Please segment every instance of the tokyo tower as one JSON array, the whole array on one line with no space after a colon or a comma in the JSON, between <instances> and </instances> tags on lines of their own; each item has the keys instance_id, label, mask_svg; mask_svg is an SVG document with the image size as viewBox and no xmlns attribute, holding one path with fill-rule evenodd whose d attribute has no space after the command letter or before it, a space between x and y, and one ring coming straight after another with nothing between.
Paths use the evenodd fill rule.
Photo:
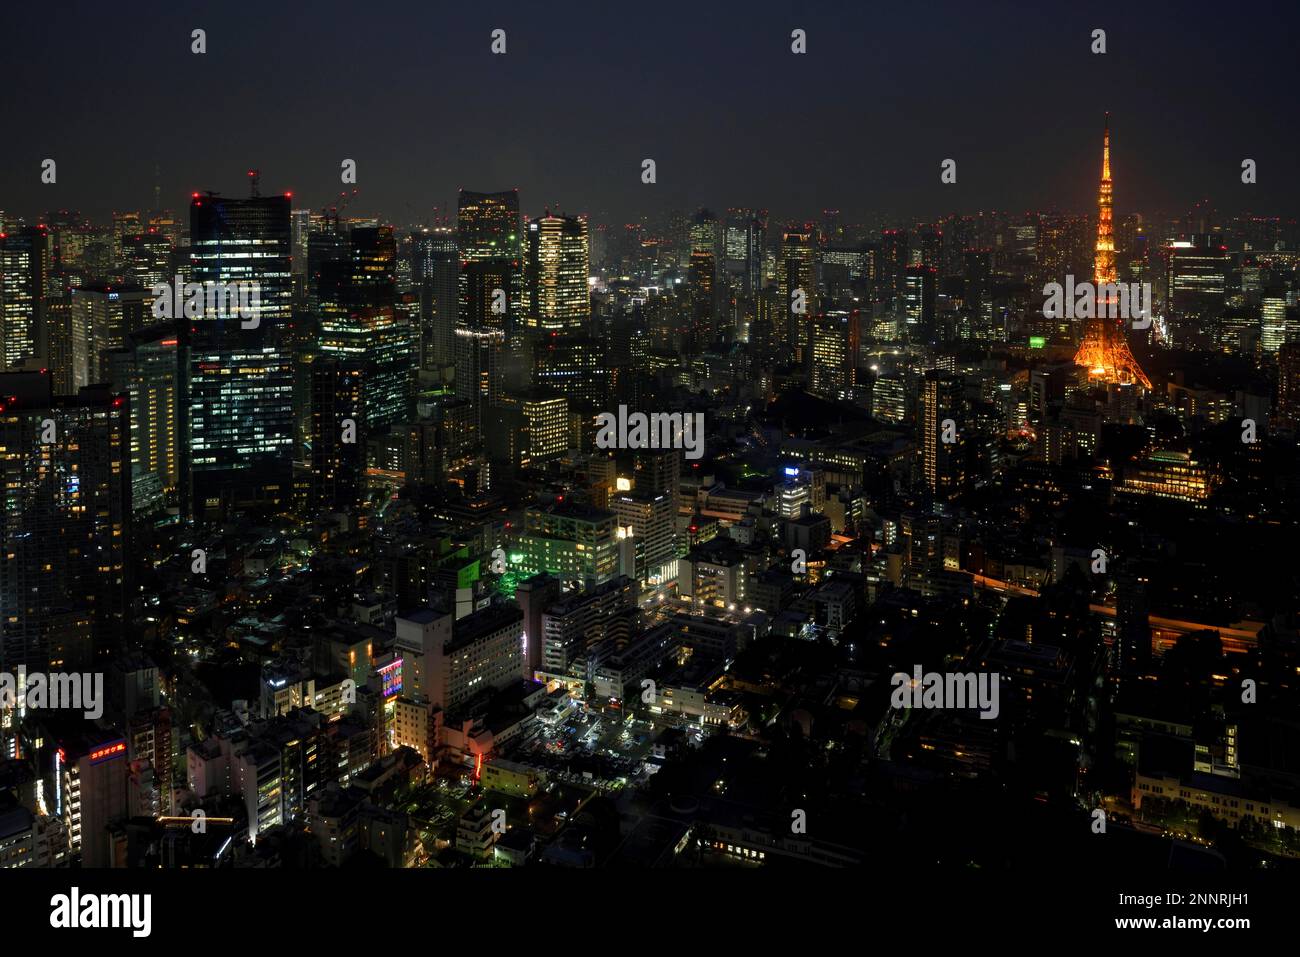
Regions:
<instances>
[{"instance_id":1,"label":"tokyo tower","mask_svg":"<svg viewBox=\"0 0 1300 957\"><path fill-rule=\"evenodd\" d=\"M1124 318L1114 322L1103 317L1116 314L1112 309L1117 280L1112 212L1112 184L1110 168L1109 117L1107 112L1103 144L1103 159L1099 195L1099 218L1093 282L1096 293L1095 317L1088 319L1083 339L1075 357L1075 364L1087 368L1089 378L1096 381L1128 384L1137 383L1150 390L1151 384L1130 351L1123 329ZM1109 290L1103 299L1103 287Z\"/></svg>"}]
</instances>

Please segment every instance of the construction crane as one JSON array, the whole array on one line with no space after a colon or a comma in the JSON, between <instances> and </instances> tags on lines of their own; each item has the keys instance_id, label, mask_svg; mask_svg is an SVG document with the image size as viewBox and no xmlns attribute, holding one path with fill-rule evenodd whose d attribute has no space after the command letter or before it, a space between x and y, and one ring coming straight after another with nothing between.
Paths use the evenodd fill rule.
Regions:
<instances>
[{"instance_id":1,"label":"construction crane","mask_svg":"<svg viewBox=\"0 0 1300 957\"><path fill-rule=\"evenodd\" d=\"M337 227L342 212L357 194L359 188L354 187L350 192L346 191L340 192L339 197L339 201L336 205L321 209L321 213L328 223L331 219Z\"/></svg>"}]
</instances>

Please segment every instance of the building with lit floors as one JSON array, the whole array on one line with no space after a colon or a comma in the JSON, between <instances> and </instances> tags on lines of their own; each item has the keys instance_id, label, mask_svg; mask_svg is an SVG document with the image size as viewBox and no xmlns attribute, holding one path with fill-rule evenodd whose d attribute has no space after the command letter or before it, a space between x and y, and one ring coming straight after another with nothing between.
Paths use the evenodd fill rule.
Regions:
<instances>
[{"instance_id":1,"label":"building with lit floors","mask_svg":"<svg viewBox=\"0 0 1300 957\"><path fill-rule=\"evenodd\" d=\"M396 647L403 659L403 696L427 701L433 709L454 710L484 691L506 688L524 678L524 614L515 604L497 603L460 618L426 609L397 618Z\"/></svg>"},{"instance_id":2,"label":"building with lit floors","mask_svg":"<svg viewBox=\"0 0 1300 957\"><path fill-rule=\"evenodd\" d=\"M589 264L590 252L586 218L550 214L548 210L542 218L528 222L526 230L526 284L528 301L524 321L527 327L581 336L590 318Z\"/></svg>"},{"instance_id":3,"label":"building with lit floors","mask_svg":"<svg viewBox=\"0 0 1300 957\"><path fill-rule=\"evenodd\" d=\"M391 227L353 227L349 233L347 258L324 263L321 270L318 343L321 354L355 362L361 369L361 405L355 410L369 435L383 434L409 418L413 397L414 345L413 331L395 308L395 281L396 247Z\"/></svg>"},{"instance_id":4,"label":"building with lit floors","mask_svg":"<svg viewBox=\"0 0 1300 957\"><path fill-rule=\"evenodd\" d=\"M777 293L780 312L776 326L777 340L793 350L796 359L801 359L808 346L810 321L818 312L819 299L816 278L816 248L813 228L808 224L801 228L792 228L783 233L777 271Z\"/></svg>"},{"instance_id":5,"label":"building with lit floors","mask_svg":"<svg viewBox=\"0 0 1300 957\"><path fill-rule=\"evenodd\" d=\"M566 395L536 389L522 395L505 394L497 405L486 410L490 424L486 431L488 450L494 461L505 463L509 469L524 469L556 459L570 448L569 431L569 401Z\"/></svg>"},{"instance_id":6,"label":"building with lit floors","mask_svg":"<svg viewBox=\"0 0 1300 957\"><path fill-rule=\"evenodd\" d=\"M481 429L489 408L496 400L504 389L506 338L502 330L490 328L474 328L458 325L454 335L456 355L455 368L455 384L457 397L466 401L473 407L476 421Z\"/></svg>"},{"instance_id":7,"label":"building with lit floors","mask_svg":"<svg viewBox=\"0 0 1300 957\"><path fill-rule=\"evenodd\" d=\"M119 734L93 734L74 736L58 742L54 761L55 777L54 812L62 817L68 838L70 854L79 854L83 868L109 867L111 860L108 826L127 814L128 745Z\"/></svg>"},{"instance_id":8,"label":"building with lit floors","mask_svg":"<svg viewBox=\"0 0 1300 957\"><path fill-rule=\"evenodd\" d=\"M544 607L541 614L540 657L538 668L547 675L563 679L573 674L575 663L588 659L591 653L606 640L627 640L632 634L637 596L636 584L625 576L619 576L592 589L555 598Z\"/></svg>"},{"instance_id":9,"label":"building with lit floors","mask_svg":"<svg viewBox=\"0 0 1300 957\"><path fill-rule=\"evenodd\" d=\"M542 648L543 614L548 605L559 599L561 593L559 580L545 572L520 581L515 591L515 600L523 614L525 653L525 678L532 678L542 668Z\"/></svg>"},{"instance_id":10,"label":"building with lit floors","mask_svg":"<svg viewBox=\"0 0 1300 957\"><path fill-rule=\"evenodd\" d=\"M1152 655L1152 632L1149 620L1149 601L1150 569L1144 566L1126 564L1115 572L1117 664L1126 673L1144 674L1151 665Z\"/></svg>"},{"instance_id":11,"label":"building with lit floors","mask_svg":"<svg viewBox=\"0 0 1300 957\"><path fill-rule=\"evenodd\" d=\"M458 205L457 242L460 264L457 326L475 330L489 328L513 334L524 305L523 266L523 231L517 190L494 193L483 193L460 190Z\"/></svg>"},{"instance_id":12,"label":"building with lit floors","mask_svg":"<svg viewBox=\"0 0 1300 957\"><path fill-rule=\"evenodd\" d=\"M1209 234L1195 234L1188 238L1172 240L1166 250L1167 262L1165 299L1173 326L1171 333L1176 344L1183 347L1208 344L1199 341L1198 336L1211 332L1221 316L1225 303L1227 283L1232 268L1230 256L1220 237Z\"/></svg>"},{"instance_id":13,"label":"building with lit floors","mask_svg":"<svg viewBox=\"0 0 1300 957\"><path fill-rule=\"evenodd\" d=\"M895 375L882 375L873 382L871 416L884 422L897 423L902 422L906 417L907 412L906 391L906 383L902 377Z\"/></svg>"},{"instance_id":14,"label":"building with lit floors","mask_svg":"<svg viewBox=\"0 0 1300 957\"><path fill-rule=\"evenodd\" d=\"M292 318L290 199L287 195L234 199L195 194L190 204L191 282L258 283L258 304L246 318L212 309L183 326L189 336L189 388L182 464L191 474L191 512L201 514L244 505L287 505L292 490L293 420L293 371L286 339Z\"/></svg>"},{"instance_id":15,"label":"building with lit floors","mask_svg":"<svg viewBox=\"0 0 1300 957\"><path fill-rule=\"evenodd\" d=\"M537 386L567 396L572 407L589 411L604 411L608 406L610 377L606 356L607 344L604 340L563 335L556 333L531 334L529 343L533 359L533 377Z\"/></svg>"},{"instance_id":16,"label":"building with lit floors","mask_svg":"<svg viewBox=\"0 0 1300 957\"><path fill-rule=\"evenodd\" d=\"M834 400L851 398L853 387L857 384L856 375L857 355L861 343L857 312L834 311L815 318L811 325L811 355L810 392Z\"/></svg>"},{"instance_id":17,"label":"building with lit floors","mask_svg":"<svg viewBox=\"0 0 1300 957\"><path fill-rule=\"evenodd\" d=\"M127 395L130 412L130 457L133 483L144 477L152 477L165 501L172 503L185 477L181 469L181 400L187 352L180 344L179 323L164 323L128 335L124 347L110 351L103 356L107 379L113 392ZM150 510L147 502L136 500L132 503L136 514L145 514Z\"/></svg>"},{"instance_id":18,"label":"building with lit floors","mask_svg":"<svg viewBox=\"0 0 1300 957\"><path fill-rule=\"evenodd\" d=\"M925 486L935 496L947 498L959 493L965 484L965 450L966 444L963 387L961 377L933 370L927 373L922 388L918 425L921 433L919 437L923 452L923 470Z\"/></svg>"},{"instance_id":19,"label":"building with lit floors","mask_svg":"<svg viewBox=\"0 0 1300 957\"><path fill-rule=\"evenodd\" d=\"M368 433L362 413L366 384L364 364L355 357L324 353L312 357L310 372L310 489L308 514L318 514L323 511L357 511L365 496L366 440Z\"/></svg>"},{"instance_id":20,"label":"building with lit floors","mask_svg":"<svg viewBox=\"0 0 1300 957\"><path fill-rule=\"evenodd\" d=\"M525 527L519 541L523 556L520 572L530 575L545 571L555 575L564 583L565 590L599 584L616 574L618 555L615 534L616 519L613 513L577 503L560 502L552 505L532 505L525 511Z\"/></svg>"},{"instance_id":21,"label":"building with lit floors","mask_svg":"<svg viewBox=\"0 0 1300 957\"><path fill-rule=\"evenodd\" d=\"M1288 342L1281 346L1278 353L1278 393L1274 420L1278 428L1293 435L1300 433L1300 342Z\"/></svg>"},{"instance_id":22,"label":"building with lit floors","mask_svg":"<svg viewBox=\"0 0 1300 957\"><path fill-rule=\"evenodd\" d=\"M476 407L468 400L443 394L428 403L420 403L418 419L409 425L407 430L406 479L417 484L444 485L478 461L482 445Z\"/></svg>"},{"instance_id":23,"label":"building with lit floors","mask_svg":"<svg viewBox=\"0 0 1300 957\"><path fill-rule=\"evenodd\" d=\"M76 396L54 396L49 372L0 373L0 459L4 504L0 522L0 605L5 611L0 627L0 666L11 670L21 664L34 671L57 663L90 666L92 649L107 655L122 644L131 600L131 576L128 561L131 533L130 427L127 400L102 386L86 387Z\"/></svg>"},{"instance_id":24,"label":"building with lit floors","mask_svg":"<svg viewBox=\"0 0 1300 957\"><path fill-rule=\"evenodd\" d=\"M1217 466L1199 461L1188 452L1177 450L1154 450L1144 456L1135 464L1126 468L1122 480L1115 489L1118 493L1127 496L1140 496L1190 504L1202 509L1207 507L1208 500L1221 482L1221 475Z\"/></svg>"},{"instance_id":25,"label":"building with lit floors","mask_svg":"<svg viewBox=\"0 0 1300 957\"><path fill-rule=\"evenodd\" d=\"M621 547L630 548L632 561L631 567L621 568L623 573L635 578L643 588L655 588L672 577L671 565L675 560L676 509L672 497L664 493L632 491L615 493L610 500L610 506L616 517L616 535Z\"/></svg>"},{"instance_id":26,"label":"building with lit floors","mask_svg":"<svg viewBox=\"0 0 1300 957\"><path fill-rule=\"evenodd\" d=\"M46 276L50 269L46 232L40 227L23 227L9 233L0 228L0 356L6 369L15 368L31 357L46 362L49 346L45 324Z\"/></svg>"},{"instance_id":27,"label":"building with lit floors","mask_svg":"<svg viewBox=\"0 0 1300 957\"><path fill-rule=\"evenodd\" d=\"M455 231L448 228L433 228L412 234L412 278L417 296L419 321L419 368L432 371L455 365L454 337L459 306L459 265Z\"/></svg>"},{"instance_id":28,"label":"building with lit floors","mask_svg":"<svg viewBox=\"0 0 1300 957\"><path fill-rule=\"evenodd\" d=\"M907 266L904 271L903 286L904 320L908 341L931 342L937 338L936 317L936 302L937 270L928 266L916 264Z\"/></svg>"}]
</instances>

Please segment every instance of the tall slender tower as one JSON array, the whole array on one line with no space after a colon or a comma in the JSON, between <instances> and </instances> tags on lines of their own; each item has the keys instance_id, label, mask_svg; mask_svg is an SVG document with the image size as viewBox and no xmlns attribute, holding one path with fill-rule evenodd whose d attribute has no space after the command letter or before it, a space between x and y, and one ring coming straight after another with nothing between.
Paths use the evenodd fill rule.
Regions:
<instances>
[{"instance_id":1,"label":"tall slender tower","mask_svg":"<svg viewBox=\"0 0 1300 957\"><path fill-rule=\"evenodd\" d=\"M1109 115L1107 111L1105 121L1102 174L1099 189L1099 214L1098 231L1095 253L1094 284L1099 288L1104 284L1112 284L1116 282L1115 258L1112 207L1112 183L1110 165Z\"/></svg>"},{"instance_id":2,"label":"tall slender tower","mask_svg":"<svg viewBox=\"0 0 1300 957\"><path fill-rule=\"evenodd\" d=\"M1151 390L1151 384L1132 354L1123 329L1124 317L1115 322L1106 317L1119 315L1115 307L1118 296L1112 213L1112 184L1110 166L1109 116L1107 112L1103 144L1103 159L1099 195L1099 218L1094 267L1095 304L1094 315L1088 319L1083 339L1075 358L1075 364L1086 368L1090 379L1114 383L1137 384Z\"/></svg>"}]
</instances>

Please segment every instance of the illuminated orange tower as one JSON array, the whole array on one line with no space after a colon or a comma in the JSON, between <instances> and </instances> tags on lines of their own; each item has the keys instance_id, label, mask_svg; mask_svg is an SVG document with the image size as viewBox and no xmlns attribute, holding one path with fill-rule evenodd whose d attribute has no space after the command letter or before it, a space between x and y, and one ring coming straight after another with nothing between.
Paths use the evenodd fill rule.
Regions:
<instances>
[{"instance_id":1,"label":"illuminated orange tower","mask_svg":"<svg viewBox=\"0 0 1300 957\"><path fill-rule=\"evenodd\" d=\"M1148 389L1152 386L1132 354L1123 331L1123 317L1116 323L1102 317L1115 314L1112 307L1117 294L1115 290L1117 279L1112 212L1112 183L1110 167L1109 116L1107 112L1103 144L1103 159L1099 195L1099 218L1093 279L1096 295L1095 317L1088 319L1083 339L1075 358L1075 364L1086 368L1090 379L1121 383L1137 383Z\"/></svg>"}]
</instances>

